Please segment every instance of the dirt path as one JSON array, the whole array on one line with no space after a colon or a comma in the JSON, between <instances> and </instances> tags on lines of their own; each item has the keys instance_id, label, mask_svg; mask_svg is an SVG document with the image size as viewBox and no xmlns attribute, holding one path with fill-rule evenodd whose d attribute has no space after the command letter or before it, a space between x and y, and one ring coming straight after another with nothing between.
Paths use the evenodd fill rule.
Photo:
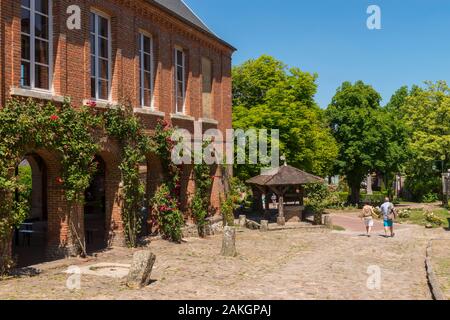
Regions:
<instances>
[{"instance_id":1,"label":"dirt path","mask_svg":"<svg viewBox=\"0 0 450 320\"><path fill-rule=\"evenodd\" d=\"M394 239L387 239L376 234L371 238L361 237L358 231L350 230L343 232L291 230L262 233L258 231L241 230L238 234L237 241L239 255L236 259L220 257L221 235L203 240L190 238L188 243L177 245L158 240L149 246L158 257L152 276L156 280L152 285L142 290L129 290L121 280L94 276L82 276L81 290L71 291L66 288L67 275L62 272L64 268L51 269L36 277L12 279L0 282L0 299L430 299L424 266L425 250L428 240L438 234L446 235L443 230L427 230L414 226L404 226ZM102 262L129 263L132 255L131 250L115 249L99 256L96 262L80 262L79 266ZM369 289L366 284L369 277L368 269L381 272L380 288Z\"/></svg>"}]
</instances>

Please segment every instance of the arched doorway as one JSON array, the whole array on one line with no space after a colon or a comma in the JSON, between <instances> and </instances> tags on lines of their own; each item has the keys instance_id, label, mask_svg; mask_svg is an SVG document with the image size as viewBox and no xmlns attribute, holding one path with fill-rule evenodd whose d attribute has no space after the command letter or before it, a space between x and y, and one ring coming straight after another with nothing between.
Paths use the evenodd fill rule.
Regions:
<instances>
[{"instance_id":1,"label":"arched doorway","mask_svg":"<svg viewBox=\"0 0 450 320\"><path fill-rule=\"evenodd\" d=\"M86 248L88 252L104 249L107 245L106 236L106 169L105 161L100 156L96 156L94 161L97 165L97 170L90 185L86 190L85 195L84 220L86 243Z\"/></svg>"},{"instance_id":2,"label":"arched doorway","mask_svg":"<svg viewBox=\"0 0 450 320\"><path fill-rule=\"evenodd\" d=\"M13 256L16 260L18 268L39 263L44 262L46 256L45 252L47 243L48 224L47 189L47 168L44 160L37 154L33 153L25 156L16 169L16 175L24 187L24 189L16 191L16 199L26 201L28 205L27 208L28 213L26 219L15 231L13 242Z\"/></svg>"}]
</instances>

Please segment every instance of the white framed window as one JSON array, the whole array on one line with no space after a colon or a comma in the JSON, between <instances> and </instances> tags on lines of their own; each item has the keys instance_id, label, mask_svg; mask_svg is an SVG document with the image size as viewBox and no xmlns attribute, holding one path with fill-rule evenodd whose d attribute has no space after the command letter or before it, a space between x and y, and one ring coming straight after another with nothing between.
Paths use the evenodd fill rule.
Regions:
<instances>
[{"instance_id":1,"label":"white framed window","mask_svg":"<svg viewBox=\"0 0 450 320\"><path fill-rule=\"evenodd\" d=\"M180 48L175 48L175 87L176 109L176 113L185 114L186 87L186 67L185 69L186 57L185 52Z\"/></svg>"},{"instance_id":2,"label":"white framed window","mask_svg":"<svg viewBox=\"0 0 450 320\"><path fill-rule=\"evenodd\" d=\"M32 89L50 90L52 82L52 0L21 0L21 70L20 85L25 88Z\"/></svg>"},{"instance_id":3,"label":"white framed window","mask_svg":"<svg viewBox=\"0 0 450 320\"><path fill-rule=\"evenodd\" d=\"M152 108L154 107L153 102L153 72L154 66L153 45L153 41L151 36L141 32L139 35L139 58L140 84L140 103L141 107Z\"/></svg>"},{"instance_id":4,"label":"white framed window","mask_svg":"<svg viewBox=\"0 0 450 320\"><path fill-rule=\"evenodd\" d=\"M90 17L90 34L91 56L91 97L97 100L110 100L111 68L111 34L110 19L102 14L97 12L91 12Z\"/></svg>"}]
</instances>

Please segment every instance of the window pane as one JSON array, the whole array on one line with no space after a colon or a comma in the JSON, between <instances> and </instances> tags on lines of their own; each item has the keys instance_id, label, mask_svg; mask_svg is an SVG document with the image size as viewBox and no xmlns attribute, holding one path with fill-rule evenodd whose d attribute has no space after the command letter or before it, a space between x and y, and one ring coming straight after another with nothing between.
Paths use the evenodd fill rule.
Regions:
<instances>
[{"instance_id":1,"label":"window pane","mask_svg":"<svg viewBox=\"0 0 450 320\"><path fill-rule=\"evenodd\" d=\"M35 43L35 61L39 63L45 64L49 64L48 57L48 43L44 41L40 40L36 40Z\"/></svg>"},{"instance_id":2,"label":"window pane","mask_svg":"<svg viewBox=\"0 0 450 320\"><path fill-rule=\"evenodd\" d=\"M107 100L108 98L108 82L104 80L100 80L98 81L99 85L99 94L98 98L100 99Z\"/></svg>"},{"instance_id":3,"label":"window pane","mask_svg":"<svg viewBox=\"0 0 450 320\"><path fill-rule=\"evenodd\" d=\"M35 86L36 88L45 89L49 89L49 76L48 67L41 66L39 65L35 65Z\"/></svg>"},{"instance_id":4,"label":"window pane","mask_svg":"<svg viewBox=\"0 0 450 320\"><path fill-rule=\"evenodd\" d=\"M100 35L106 38L108 37L108 20L104 18L99 16L98 18L99 20L99 35Z\"/></svg>"},{"instance_id":5,"label":"window pane","mask_svg":"<svg viewBox=\"0 0 450 320\"><path fill-rule=\"evenodd\" d=\"M25 7L30 8L30 0L22 0L21 3L21 5Z\"/></svg>"},{"instance_id":6,"label":"window pane","mask_svg":"<svg viewBox=\"0 0 450 320\"><path fill-rule=\"evenodd\" d=\"M21 43L22 59L30 60L30 37L25 35L22 35L21 39Z\"/></svg>"},{"instance_id":7,"label":"window pane","mask_svg":"<svg viewBox=\"0 0 450 320\"><path fill-rule=\"evenodd\" d=\"M184 87L182 82L177 82L177 96L179 97L183 97L184 95Z\"/></svg>"},{"instance_id":8,"label":"window pane","mask_svg":"<svg viewBox=\"0 0 450 320\"><path fill-rule=\"evenodd\" d=\"M36 36L44 39L48 39L48 28L49 30L48 22L48 18L43 16L39 14L36 14L35 17L35 34Z\"/></svg>"},{"instance_id":9,"label":"window pane","mask_svg":"<svg viewBox=\"0 0 450 320\"><path fill-rule=\"evenodd\" d=\"M99 77L104 79L108 79L109 70L108 69L108 62L109 61L100 59L99 62Z\"/></svg>"},{"instance_id":10,"label":"window pane","mask_svg":"<svg viewBox=\"0 0 450 320\"><path fill-rule=\"evenodd\" d=\"M92 56L91 54L91 76L95 77L96 75L96 61L95 56Z\"/></svg>"},{"instance_id":11,"label":"window pane","mask_svg":"<svg viewBox=\"0 0 450 320\"><path fill-rule=\"evenodd\" d=\"M183 81L183 68L179 66L177 68L177 81Z\"/></svg>"},{"instance_id":12,"label":"window pane","mask_svg":"<svg viewBox=\"0 0 450 320\"><path fill-rule=\"evenodd\" d=\"M22 8L21 13L21 32L25 33L30 34L30 11Z\"/></svg>"},{"instance_id":13,"label":"window pane","mask_svg":"<svg viewBox=\"0 0 450 320\"><path fill-rule=\"evenodd\" d=\"M144 37L144 52L149 53L150 53L151 49L151 42L150 38L149 38L145 36Z\"/></svg>"},{"instance_id":14,"label":"window pane","mask_svg":"<svg viewBox=\"0 0 450 320\"><path fill-rule=\"evenodd\" d=\"M96 14L92 13L90 15L90 31L91 33L95 33L95 15Z\"/></svg>"},{"instance_id":15,"label":"window pane","mask_svg":"<svg viewBox=\"0 0 450 320\"><path fill-rule=\"evenodd\" d=\"M144 88L149 90L150 88L151 90L151 74L146 72L144 72Z\"/></svg>"},{"instance_id":16,"label":"window pane","mask_svg":"<svg viewBox=\"0 0 450 320\"><path fill-rule=\"evenodd\" d=\"M27 62L22 62L21 69L21 85L24 86L29 86L31 85L30 74L30 64Z\"/></svg>"},{"instance_id":17,"label":"window pane","mask_svg":"<svg viewBox=\"0 0 450 320\"><path fill-rule=\"evenodd\" d=\"M96 82L95 78L91 78L91 96L92 98L96 98Z\"/></svg>"},{"instance_id":18,"label":"window pane","mask_svg":"<svg viewBox=\"0 0 450 320\"><path fill-rule=\"evenodd\" d=\"M177 100L177 112L181 113L185 110L183 110L184 104L184 100L180 97L178 97Z\"/></svg>"},{"instance_id":19,"label":"window pane","mask_svg":"<svg viewBox=\"0 0 450 320\"><path fill-rule=\"evenodd\" d=\"M144 55L144 66L143 66L145 71L151 71L151 56L149 55Z\"/></svg>"},{"instance_id":20,"label":"window pane","mask_svg":"<svg viewBox=\"0 0 450 320\"><path fill-rule=\"evenodd\" d=\"M99 52L100 56L104 58L108 58L108 40L100 38L99 39L99 50L100 48Z\"/></svg>"},{"instance_id":21,"label":"window pane","mask_svg":"<svg viewBox=\"0 0 450 320\"><path fill-rule=\"evenodd\" d=\"M95 51L96 47L95 42L96 44L95 39L95 35L93 35L91 34L90 38L90 42L91 54L95 55L96 53Z\"/></svg>"},{"instance_id":22,"label":"window pane","mask_svg":"<svg viewBox=\"0 0 450 320\"><path fill-rule=\"evenodd\" d=\"M149 107L151 107L151 91L148 90L144 90L144 106Z\"/></svg>"},{"instance_id":23,"label":"window pane","mask_svg":"<svg viewBox=\"0 0 450 320\"><path fill-rule=\"evenodd\" d=\"M177 51L177 65L182 66L183 64L183 52L178 50Z\"/></svg>"},{"instance_id":24,"label":"window pane","mask_svg":"<svg viewBox=\"0 0 450 320\"><path fill-rule=\"evenodd\" d=\"M48 13L48 0L35 0L35 10L42 13L47 15Z\"/></svg>"}]
</instances>

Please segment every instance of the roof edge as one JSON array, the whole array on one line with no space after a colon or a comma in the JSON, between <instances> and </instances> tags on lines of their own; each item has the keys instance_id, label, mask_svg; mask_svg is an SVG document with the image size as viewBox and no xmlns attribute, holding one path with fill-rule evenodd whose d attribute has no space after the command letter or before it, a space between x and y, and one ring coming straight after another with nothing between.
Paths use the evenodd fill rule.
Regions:
<instances>
[{"instance_id":1,"label":"roof edge","mask_svg":"<svg viewBox=\"0 0 450 320\"><path fill-rule=\"evenodd\" d=\"M146 0L146 2L173 16L179 20L186 24L205 35L217 41L230 49L234 52L238 50L234 47L234 46L222 39L211 31L212 32L207 32L207 31L201 28L187 19L173 11L162 5L152 0ZM189 6L187 7L198 17L192 9L191 10Z\"/></svg>"}]
</instances>

